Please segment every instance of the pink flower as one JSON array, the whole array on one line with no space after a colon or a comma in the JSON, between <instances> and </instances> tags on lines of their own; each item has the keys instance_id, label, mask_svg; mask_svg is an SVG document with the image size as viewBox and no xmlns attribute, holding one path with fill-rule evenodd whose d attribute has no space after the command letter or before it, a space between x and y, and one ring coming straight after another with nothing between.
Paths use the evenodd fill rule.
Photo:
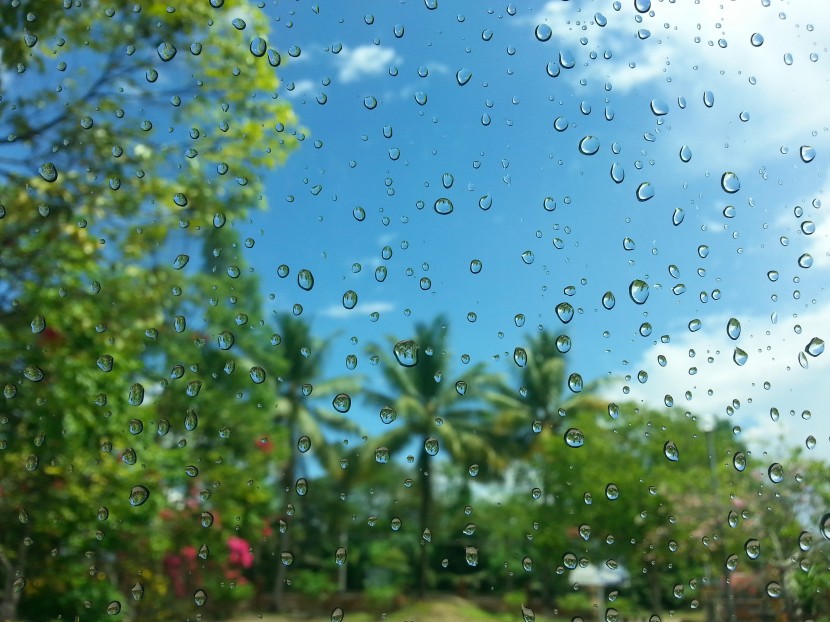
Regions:
<instances>
[{"instance_id":1,"label":"pink flower","mask_svg":"<svg viewBox=\"0 0 830 622\"><path fill-rule=\"evenodd\" d=\"M229 558L229 563L240 566L244 568L249 568L253 565L254 557L250 550L250 546L246 540L232 535L227 542L230 551Z\"/></svg>"}]
</instances>

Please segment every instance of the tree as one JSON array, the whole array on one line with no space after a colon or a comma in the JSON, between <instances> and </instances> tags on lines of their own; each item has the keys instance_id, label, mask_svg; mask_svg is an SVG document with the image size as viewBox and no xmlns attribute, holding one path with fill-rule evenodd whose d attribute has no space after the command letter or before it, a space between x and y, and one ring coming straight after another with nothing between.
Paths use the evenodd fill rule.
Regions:
<instances>
[{"instance_id":1,"label":"tree","mask_svg":"<svg viewBox=\"0 0 830 622\"><path fill-rule=\"evenodd\" d=\"M421 445L415 458L417 483L420 494L418 525L422 538L418 571L418 590L422 595L428 586L430 529L433 525L434 472L433 460L446 457L458 470L497 471L506 457L498 449L497 430L493 428L494 418L482 399L487 388L494 380L479 363L466 370L456 379L444 379L450 357L447 350L447 329L445 317L438 317L430 324L416 324L413 339L401 342L390 336L387 348L370 347L371 354L378 357L387 388L365 389L363 395L368 401L382 408L381 419L392 428L378 439L379 461L385 461L385 452L393 454L411 445Z\"/></svg>"},{"instance_id":2,"label":"tree","mask_svg":"<svg viewBox=\"0 0 830 622\"><path fill-rule=\"evenodd\" d=\"M288 497L296 487L298 466L298 453L293 448L303 443L323 449L325 443L324 430L337 430L357 433L360 429L346 414L352 402L347 392L356 388L356 379L338 378L322 379L324 358L329 343L313 338L308 324L293 316L284 313L279 320L279 339L282 356L277 370L276 391L277 395L275 421L286 430L292 445L279 475L280 491ZM278 610L283 607L286 576L286 565L282 563L277 566L277 572L274 589L274 600ZM291 552L292 542L291 530L287 526L280 529L279 547L280 555ZM313 400L311 393L333 397L332 402L327 408L318 406ZM285 521L294 513L286 508ZM299 452L307 451L308 446Z\"/></svg>"},{"instance_id":3,"label":"tree","mask_svg":"<svg viewBox=\"0 0 830 622\"><path fill-rule=\"evenodd\" d=\"M85 601L101 617L111 605L126 608L125 585L143 568L160 576L159 555L171 536L147 533L174 493L194 494L203 512L218 516L242 505L256 508L267 500L255 486L234 485L237 461L247 460L248 476L262 473L264 460L248 451L268 398L242 365L261 366L267 337L242 318L258 315L259 296L244 268L241 246L229 225L260 202L260 171L279 164L299 142L284 129L297 123L289 106L276 98L278 53L260 49L269 29L262 14L250 10L244 32L231 25L229 12L248 6L243 2L185 4L173 10L161 1L110 9L96 3L66 3L62 10L45 1L32 0L0 7L0 74L4 83L0 122L5 140L0 146L0 371L6 404L0 435L0 514L6 528L0 538L0 575L3 585L2 619L14 619L21 596L30 617L87 616ZM223 355L229 321L241 333L236 349ZM227 485L222 491L197 490L206 474ZM227 414L244 407L252 415L230 423ZM218 286L213 269L220 266L227 279ZM132 551L120 560L115 551Z\"/></svg>"}]
</instances>

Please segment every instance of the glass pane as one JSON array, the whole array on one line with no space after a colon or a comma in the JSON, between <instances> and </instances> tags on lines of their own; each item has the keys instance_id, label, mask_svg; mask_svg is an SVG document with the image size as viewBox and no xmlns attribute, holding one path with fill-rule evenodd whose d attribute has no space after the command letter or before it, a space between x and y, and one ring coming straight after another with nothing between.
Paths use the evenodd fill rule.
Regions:
<instances>
[{"instance_id":1,"label":"glass pane","mask_svg":"<svg viewBox=\"0 0 830 622\"><path fill-rule=\"evenodd\" d=\"M621 620L822 620L830 616L830 425L824 415L830 248L825 225L828 16L820 2L695 3L688 0L503 4L417 0L396 3L215 0L181 3L12 0L0 7L0 382L0 620L286 619L299 614L320 619Z\"/></svg>"}]
</instances>

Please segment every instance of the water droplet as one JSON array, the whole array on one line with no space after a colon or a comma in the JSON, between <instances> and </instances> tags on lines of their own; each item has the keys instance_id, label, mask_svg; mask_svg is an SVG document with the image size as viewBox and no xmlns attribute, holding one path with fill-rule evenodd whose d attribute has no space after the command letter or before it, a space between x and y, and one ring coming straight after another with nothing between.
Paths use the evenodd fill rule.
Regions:
<instances>
[{"instance_id":1,"label":"water droplet","mask_svg":"<svg viewBox=\"0 0 830 622\"><path fill-rule=\"evenodd\" d=\"M233 345L235 340L233 334L228 331L222 331L218 336L218 344L221 350L226 350L230 349Z\"/></svg>"},{"instance_id":2,"label":"water droplet","mask_svg":"<svg viewBox=\"0 0 830 622\"><path fill-rule=\"evenodd\" d=\"M454 208L453 204L451 200L447 198L440 198L435 201L434 206L434 211L441 215L446 215L451 214Z\"/></svg>"},{"instance_id":3,"label":"water droplet","mask_svg":"<svg viewBox=\"0 0 830 622\"><path fill-rule=\"evenodd\" d=\"M679 152L679 156L682 162L687 163L692 159L692 152L690 147L686 146L682 146Z\"/></svg>"},{"instance_id":4,"label":"water droplet","mask_svg":"<svg viewBox=\"0 0 830 622\"><path fill-rule=\"evenodd\" d=\"M331 622L343 622L344 618L344 612L342 608L338 607L332 610L331 617Z\"/></svg>"},{"instance_id":5,"label":"water droplet","mask_svg":"<svg viewBox=\"0 0 830 622\"><path fill-rule=\"evenodd\" d=\"M456 382L455 389L456 387L456 392L460 395L465 395L468 388L468 386L466 382L462 380Z\"/></svg>"},{"instance_id":6,"label":"water droplet","mask_svg":"<svg viewBox=\"0 0 830 622\"><path fill-rule=\"evenodd\" d=\"M636 278L629 286L629 293L631 300L637 304L643 304L647 301L650 292L648 284L644 281Z\"/></svg>"},{"instance_id":7,"label":"water droplet","mask_svg":"<svg viewBox=\"0 0 830 622\"><path fill-rule=\"evenodd\" d=\"M128 400L129 404L134 406L138 406L142 404L144 399L144 387L140 383L136 383L130 386L128 396Z\"/></svg>"},{"instance_id":8,"label":"water droplet","mask_svg":"<svg viewBox=\"0 0 830 622\"><path fill-rule=\"evenodd\" d=\"M651 9L651 0L635 0L634 4L637 12L642 13L648 13Z\"/></svg>"},{"instance_id":9,"label":"water droplet","mask_svg":"<svg viewBox=\"0 0 830 622\"><path fill-rule=\"evenodd\" d=\"M468 566L475 567L478 563L478 550L476 547L468 546L465 549L465 559Z\"/></svg>"},{"instance_id":10,"label":"water droplet","mask_svg":"<svg viewBox=\"0 0 830 622\"><path fill-rule=\"evenodd\" d=\"M808 253L803 253L798 259L798 265L802 268L810 268L813 264L813 257Z\"/></svg>"},{"instance_id":11,"label":"water droplet","mask_svg":"<svg viewBox=\"0 0 830 622\"><path fill-rule=\"evenodd\" d=\"M748 558L754 560L759 557L761 552L761 548L760 541L756 539L752 538L746 541L744 547L746 554Z\"/></svg>"},{"instance_id":12,"label":"water droplet","mask_svg":"<svg viewBox=\"0 0 830 622\"><path fill-rule=\"evenodd\" d=\"M782 590L781 585L777 582L773 581L768 583L766 587L766 591L769 597L779 599L782 595Z\"/></svg>"},{"instance_id":13,"label":"water droplet","mask_svg":"<svg viewBox=\"0 0 830 622\"><path fill-rule=\"evenodd\" d=\"M653 114L657 116L661 116L666 115L669 111L669 107L665 102L661 100L653 99L650 103L650 107Z\"/></svg>"},{"instance_id":14,"label":"water droplet","mask_svg":"<svg viewBox=\"0 0 830 622\"><path fill-rule=\"evenodd\" d=\"M476 477L479 473L480 468L478 464L473 464L468 468L468 472L471 477Z\"/></svg>"},{"instance_id":15,"label":"water droplet","mask_svg":"<svg viewBox=\"0 0 830 622\"><path fill-rule=\"evenodd\" d=\"M618 184L623 182L625 178L625 174L624 169L622 165L614 161L611 166L610 171L610 175L613 181Z\"/></svg>"},{"instance_id":16,"label":"water droplet","mask_svg":"<svg viewBox=\"0 0 830 622\"><path fill-rule=\"evenodd\" d=\"M672 222L674 226L679 226L683 221L685 217L685 213L683 209L678 207L674 209L672 217Z\"/></svg>"},{"instance_id":17,"label":"water droplet","mask_svg":"<svg viewBox=\"0 0 830 622\"><path fill-rule=\"evenodd\" d=\"M263 368L258 366L250 367L249 373L252 380L255 384L260 384L264 382L266 378L266 373Z\"/></svg>"},{"instance_id":18,"label":"water droplet","mask_svg":"<svg viewBox=\"0 0 830 622\"><path fill-rule=\"evenodd\" d=\"M434 437L428 437L424 443L424 448L427 454L431 456L435 456L439 451L439 444L438 440Z\"/></svg>"},{"instance_id":19,"label":"water droplet","mask_svg":"<svg viewBox=\"0 0 830 622\"><path fill-rule=\"evenodd\" d=\"M180 270L186 266L190 259L188 255L184 254L180 254L173 260L173 269Z\"/></svg>"},{"instance_id":20,"label":"water droplet","mask_svg":"<svg viewBox=\"0 0 830 622\"><path fill-rule=\"evenodd\" d=\"M456 79L458 86L464 86L469 82L473 75L471 71L465 68L459 69L456 74Z\"/></svg>"},{"instance_id":21,"label":"water droplet","mask_svg":"<svg viewBox=\"0 0 830 622\"><path fill-rule=\"evenodd\" d=\"M121 603L116 600L110 602L107 606L106 611L108 615L118 615L121 611Z\"/></svg>"},{"instance_id":22,"label":"water droplet","mask_svg":"<svg viewBox=\"0 0 830 622\"><path fill-rule=\"evenodd\" d=\"M706 90L703 94L703 102L706 107L711 108L714 106L714 95L712 91Z\"/></svg>"},{"instance_id":23,"label":"water droplet","mask_svg":"<svg viewBox=\"0 0 830 622\"><path fill-rule=\"evenodd\" d=\"M565 324L569 323L572 319L574 315L574 309L571 304L566 302L562 302L555 307L555 311L557 316L561 322Z\"/></svg>"},{"instance_id":24,"label":"water droplet","mask_svg":"<svg viewBox=\"0 0 830 622\"><path fill-rule=\"evenodd\" d=\"M736 470L740 472L744 471L747 465L746 457L744 453L739 451L740 452L736 452L733 458L733 465Z\"/></svg>"},{"instance_id":25,"label":"water droplet","mask_svg":"<svg viewBox=\"0 0 830 622\"><path fill-rule=\"evenodd\" d=\"M823 353L825 348L825 343L822 339L815 337L809 342L805 348L805 350L810 356L816 357Z\"/></svg>"},{"instance_id":26,"label":"water droplet","mask_svg":"<svg viewBox=\"0 0 830 622\"><path fill-rule=\"evenodd\" d=\"M738 366L742 366L746 363L748 359L748 355L745 351L740 348L736 347L733 353L733 360Z\"/></svg>"},{"instance_id":27,"label":"water droplet","mask_svg":"<svg viewBox=\"0 0 830 622\"><path fill-rule=\"evenodd\" d=\"M721 182L721 186L724 191L731 194L738 192L740 189L740 182L737 176L734 172L726 172L722 174Z\"/></svg>"},{"instance_id":28,"label":"water droplet","mask_svg":"<svg viewBox=\"0 0 830 622\"><path fill-rule=\"evenodd\" d=\"M354 309L358 301L358 297L357 293L352 290L348 290L343 294L342 301L343 307L349 310Z\"/></svg>"},{"instance_id":29,"label":"water droplet","mask_svg":"<svg viewBox=\"0 0 830 622\"><path fill-rule=\"evenodd\" d=\"M566 443L569 447L576 448L584 446L584 436L581 430L574 428L570 428L565 432L564 439Z\"/></svg>"},{"instance_id":30,"label":"water droplet","mask_svg":"<svg viewBox=\"0 0 830 622\"><path fill-rule=\"evenodd\" d=\"M306 269L300 269L297 275L297 280L298 284L303 290L308 291L312 289L314 285L314 278L310 270Z\"/></svg>"},{"instance_id":31,"label":"water droplet","mask_svg":"<svg viewBox=\"0 0 830 622\"><path fill-rule=\"evenodd\" d=\"M816 153L815 149L810 146L805 145L800 147L800 156L801 160L805 163L809 163L815 159Z\"/></svg>"},{"instance_id":32,"label":"water droplet","mask_svg":"<svg viewBox=\"0 0 830 622\"><path fill-rule=\"evenodd\" d=\"M56 181L58 178L58 172L54 164L49 162L43 164L39 167L38 171L41 177L46 181L51 183Z\"/></svg>"},{"instance_id":33,"label":"water droplet","mask_svg":"<svg viewBox=\"0 0 830 622\"><path fill-rule=\"evenodd\" d=\"M756 32L751 35L750 41L752 46L756 47L760 47L764 42L764 38L761 34Z\"/></svg>"},{"instance_id":34,"label":"water droplet","mask_svg":"<svg viewBox=\"0 0 830 622\"><path fill-rule=\"evenodd\" d=\"M740 321L733 317L728 320L726 331L731 340L736 340L740 337L741 331L741 326Z\"/></svg>"},{"instance_id":35,"label":"water droplet","mask_svg":"<svg viewBox=\"0 0 830 622\"><path fill-rule=\"evenodd\" d=\"M614 308L616 301L614 294L610 291L607 291L602 298L602 304L605 309L610 310Z\"/></svg>"},{"instance_id":36,"label":"water droplet","mask_svg":"<svg viewBox=\"0 0 830 622\"><path fill-rule=\"evenodd\" d=\"M653 187L650 182L642 182L638 187L636 191L636 196L639 201L643 202L649 200L654 197L655 192Z\"/></svg>"},{"instance_id":37,"label":"water droplet","mask_svg":"<svg viewBox=\"0 0 830 622\"><path fill-rule=\"evenodd\" d=\"M532 609L522 604L521 610L523 622L535 622L536 616Z\"/></svg>"},{"instance_id":38,"label":"water droplet","mask_svg":"<svg viewBox=\"0 0 830 622\"><path fill-rule=\"evenodd\" d=\"M351 406L351 399L349 395L345 393L339 393L333 400L332 404L335 410L341 413L345 413L348 412Z\"/></svg>"},{"instance_id":39,"label":"water droplet","mask_svg":"<svg viewBox=\"0 0 830 622\"><path fill-rule=\"evenodd\" d=\"M575 393L581 392L583 389L583 380L580 374L576 373L571 373L568 379L568 386L571 391Z\"/></svg>"},{"instance_id":40,"label":"water droplet","mask_svg":"<svg viewBox=\"0 0 830 622\"><path fill-rule=\"evenodd\" d=\"M513 355L513 359L517 366L521 367L525 367L527 363L527 353L525 349L521 347L515 347Z\"/></svg>"},{"instance_id":41,"label":"water droplet","mask_svg":"<svg viewBox=\"0 0 830 622\"><path fill-rule=\"evenodd\" d=\"M158 55L162 61L167 62L173 59L177 52L176 48L172 43L166 42L159 45L157 49Z\"/></svg>"},{"instance_id":42,"label":"water droplet","mask_svg":"<svg viewBox=\"0 0 830 622\"><path fill-rule=\"evenodd\" d=\"M202 589L198 589L194 594L194 603L198 606L204 606L208 599L206 591Z\"/></svg>"},{"instance_id":43,"label":"water droplet","mask_svg":"<svg viewBox=\"0 0 830 622\"><path fill-rule=\"evenodd\" d=\"M535 256L533 252L528 249L521 254L521 258L523 262L527 265L531 265L535 260Z\"/></svg>"},{"instance_id":44,"label":"water droplet","mask_svg":"<svg viewBox=\"0 0 830 622\"><path fill-rule=\"evenodd\" d=\"M423 106L428 102L428 97L426 93L422 91L419 91L415 93L414 97L416 101L419 105Z\"/></svg>"},{"instance_id":45,"label":"water droplet","mask_svg":"<svg viewBox=\"0 0 830 622\"><path fill-rule=\"evenodd\" d=\"M594 155L599 151L600 145L598 138L590 135L587 135L580 141L579 146L579 151L584 155Z\"/></svg>"},{"instance_id":46,"label":"water droplet","mask_svg":"<svg viewBox=\"0 0 830 622\"><path fill-rule=\"evenodd\" d=\"M784 478L784 470L783 466L779 463L772 463L768 469L768 475L770 480L774 483L780 483Z\"/></svg>"},{"instance_id":47,"label":"water droplet","mask_svg":"<svg viewBox=\"0 0 830 622\"><path fill-rule=\"evenodd\" d=\"M609 483L606 487L605 493L607 498L610 500L615 500L619 498L620 491L617 485L613 483Z\"/></svg>"},{"instance_id":48,"label":"water droplet","mask_svg":"<svg viewBox=\"0 0 830 622\"><path fill-rule=\"evenodd\" d=\"M390 450L386 447L378 447L375 451L375 461L380 464L388 464L390 457Z\"/></svg>"},{"instance_id":49,"label":"water droplet","mask_svg":"<svg viewBox=\"0 0 830 622\"><path fill-rule=\"evenodd\" d=\"M679 460L679 451L676 445L673 441L667 441L664 445L664 454L669 461L675 462Z\"/></svg>"},{"instance_id":50,"label":"water droplet","mask_svg":"<svg viewBox=\"0 0 830 622\"><path fill-rule=\"evenodd\" d=\"M572 343L570 337L567 335L559 335L556 340L556 346L559 352L564 354L568 352L571 348Z\"/></svg>"},{"instance_id":51,"label":"water droplet","mask_svg":"<svg viewBox=\"0 0 830 622\"><path fill-rule=\"evenodd\" d=\"M146 502L150 495L149 490L145 487L141 485L137 485L132 487L129 497L129 504L135 507L139 506Z\"/></svg>"},{"instance_id":52,"label":"water droplet","mask_svg":"<svg viewBox=\"0 0 830 622\"><path fill-rule=\"evenodd\" d=\"M213 218L213 223L215 228L219 228L223 227L226 222L226 216L221 212L217 212Z\"/></svg>"},{"instance_id":53,"label":"water droplet","mask_svg":"<svg viewBox=\"0 0 830 622\"><path fill-rule=\"evenodd\" d=\"M546 24L538 24L535 29L535 36L538 41L543 42L549 41L552 35L552 30L550 26Z\"/></svg>"},{"instance_id":54,"label":"water droplet","mask_svg":"<svg viewBox=\"0 0 830 622\"><path fill-rule=\"evenodd\" d=\"M305 496L308 491L308 481L304 478L298 478L295 484L296 493L300 496Z\"/></svg>"}]
</instances>

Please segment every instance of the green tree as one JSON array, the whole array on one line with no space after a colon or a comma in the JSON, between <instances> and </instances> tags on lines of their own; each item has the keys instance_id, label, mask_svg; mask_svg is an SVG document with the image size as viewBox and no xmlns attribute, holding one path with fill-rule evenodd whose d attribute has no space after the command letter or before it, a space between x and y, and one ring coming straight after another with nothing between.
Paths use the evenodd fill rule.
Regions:
<instances>
[{"instance_id":1,"label":"green tree","mask_svg":"<svg viewBox=\"0 0 830 622\"><path fill-rule=\"evenodd\" d=\"M412 445L419 446L415 456L416 480L420 496L418 523L422 539L418 567L418 590L422 595L428 586L430 529L433 525L436 461L445 456L459 474L471 468L482 473L497 472L507 458L499 449L499 436L492 413L483 400L486 391L495 381L480 364L466 368L458 378L444 378L450 359L447 349L447 327L445 318L439 316L430 324L416 324L412 340L400 342L390 336L387 348L371 347L369 352L378 358L386 388L366 388L362 393L368 401L383 409L380 417L392 428L377 439L379 460L384 462L383 453L394 454Z\"/></svg>"},{"instance_id":2,"label":"green tree","mask_svg":"<svg viewBox=\"0 0 830 622\"><path fill-rule=\"evenodd\" d=\"M34 618L104 615L111 602L128 609L126 594L137 575L161 577L160 555L173 541L156 517L178 494L200 506L184 537L198 543L202 511L216 516L209 533L233 533L232 516L244 514L253 523L264 510L241 513L239 507L262 508L269 498L261 485L268 462L250 451L255 435L265 429L269 396L251 368L264 368L269 336L253 322L261 305L254 278L245 274L242 247L230 226L260 204L261 171L279 164L298 143L291 107L276 97L278 54L252 39L269 35L265 17L250 9L244 31L231 25L231 12L249 5L229 0L218 10L203 2L171 7L161 1L112 8L96 3L69 3L61 10L47 2L31 0L0 7L0 69L5 94L0 103L0 207L0 377L6 404L0 426L0 514L5 527L0 538L0 575L4 595L1 619L15 619L18 603ZM143 580L150 595L163 596L163 582ZM225 352L225 331L237 331L237 346ZM151 493L144 504L130 492L142 486ZM251 415L230 421L227 415L242 408ZM222 481L219 491L208 483Z\"/></svg>"},{"instance_id":3,"label":"green tree","mask_svg":"<svg viewBox=\"0 0 830 622\"><path fill-rule=\"evenodd\" d=\"M351 402L350 392L357 388L357 379L341 377L327 379L323 377L323 362L330 342L320 340L313 337L309 326L305 321L288 314L282 314L279 319L279 340L281 351L281 358L277 369L276 384L275 422L285 429L292 445L283 464L278 479L281 492L288 498L297 487L298 456L306 451L295 449L302 438L313 447L324 448L326 441L324 434L326 430L348 431L356 434L360 429L347 415ZM280 529L279 554L290 553L293 545L292 531L288 523L295 512L286 506L283 519L287 525ZM278 609L283 607L286 578L286 564L280 563L277 567L277 574L274 589L274 600ZM323 407L311 395L326 397L332 401ZM321 464L332 467L331 461L324 460ZM323 450L320 455L326 457L328 453Z\"/></svg>"}]
</instances>

